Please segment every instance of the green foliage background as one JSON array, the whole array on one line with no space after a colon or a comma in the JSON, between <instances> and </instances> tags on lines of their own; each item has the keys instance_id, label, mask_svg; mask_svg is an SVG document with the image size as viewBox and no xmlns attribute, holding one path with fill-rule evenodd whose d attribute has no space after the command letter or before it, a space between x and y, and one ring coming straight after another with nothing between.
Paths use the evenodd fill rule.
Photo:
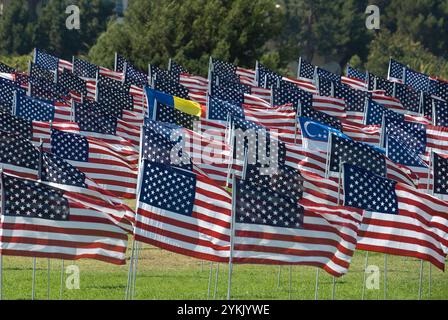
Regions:
<instances>
[{"instance_id":1,"label":"green foliage background","mask_svg":"<svg viewBox=\"0 0 448 320\"><path fill-rule=\"evenodd\" d=\"M169 57L184 65L193 73L206 74L209 55L246 67L253 68L256 59L281 72L294 74L294 63L300 55L310 60L317 57L323 57L330 61L336 61L342 66L349 62L358 68L366 68L379 75L386 75L389 55L404 62L417 70L448 78L448 0L418 0L414 1L394 0L236 0L232 1L220 0L130 0L124 19L118 20L114 13L114 0L48 0L46 5L37 10L29 4L40 1L13 0L0 18L0 56L20 56L29 54L35 46L67 59L74 55L86 55L96 63L109 67L113 67L113 53L117 51L132 60L141 69L146 70L148 63L166 66ZM65 9L68 4L79 5L81 15L81 30L69 30L65 28ZM370 4L378 5L381 12L381 30L369 30L365 27L366 7Z\"/></svg>"}]
</instances>

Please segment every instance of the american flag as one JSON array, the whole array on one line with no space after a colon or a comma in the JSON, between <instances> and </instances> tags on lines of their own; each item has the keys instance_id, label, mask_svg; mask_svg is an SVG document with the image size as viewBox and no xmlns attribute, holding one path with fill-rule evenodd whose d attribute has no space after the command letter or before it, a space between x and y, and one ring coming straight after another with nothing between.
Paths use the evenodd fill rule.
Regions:
<instances>
[{"instance_id":1,"label":"american flag","mask_svg":"<svg viewBox=\"0 0 448 320\"><path fill-rule=\"evenodd\" d=\"M69 91L56 83L52 81L49 81L43 78L30 77L28 82L29 88L28 86L30 96L39 98L45 100L52 100L65 101L69 96Z\"/></svg>"},{"instance_id":2,"label":"american flag","mask_svg":"<svg viewBox=\"0 0 448 320\"><path fill-rule=\"evenodd\" d=\"M129 84L139 86L137 87L142 87L148 84L148 76L143 72L137 69L131 62L127 61L126 61L125 65L124 78L124 82Z\"/></svg>"},{"instance_id":3,"label":"american flag","mask_svg":"<svg viewBox=\"0 0 448 320\"><path fill-rule=\"evenodd\" d=\"M122 197L131 199L135 197L137 178L137 172L136 163L138 160L138 156L130 155L134 160L132 161L115 151L113 147L103 141L73 133L64 132L56 130L52 130L51 139L51 152L60 157L66 160L71 164L79 169L105 189L118 197Z\"/></svg>"},{"instance_id":4,"label":"american flag","mask_svg":"<svg viewBox=\"0 0 448 320\"><path fill-rule=\"evenodd\" d=\"M265 88L277 87L279 83L282 79L283 77L279 74L273 71L260 63L258 63L257 66L256 73L257 71L258 86Z\"/></svg>"},{"instance_id":5,"label":"american flag","mask_svg":"<svg viewBox=\"0 0 448 320\"><path fill-rule=\"evenodd\" d=\"M133 221L134 213L131 209L122 203L122 201L114 197L92 180L86 178L85 174L62 159L52 154L45 153L34 145L32 142L17 134L0 131L0 162L3 168L4 172L23 178L35 180L39 179L57 187L71 191L77 196L77 200L89 203L89 205L109 213L120 223L124 226L127 226L127 230L132 231L130 227L130 221Z\"/></svg>"},{"instance_id":6,"label":"american flag","mask_svg":"<svg viewBox=\"0 0 448 320\"><path fill-rule=\"evenodd\" d=\"M252 92L252 86L239 82L239 80L236 80L231 77L228 77L218 76L212 73L211 78L211 82L219 86L239 91L244 93L251 94Z\"/></svg>"},{"instance_id":7,"label":"american flag","mask_svg":"<svg viewBox=\"0 0 448 320\"><path fill-rule=\"evenodd\" d=\"M130 144L137 149L140 142L140 127L128 123L125 121L105 112L101 112L97 109L92 108L90 103L82 104L75 103L73 107L74 117L74 121L78 124L80 129L83 133L88 132L88 136L100 139L109 143L118 145L122 145L126 147Z\"/></svg>"},{"instance_id":8,"label":"american flag","mask_svg":"<svg viewBox=\"0 0 448 320\"><path fill-rule=\"evenodd\" d=\"M97 83L96 88L96 93L95 100L98 102L106 105L115 106L114 108L120 108L123 110L134 111L134 97L128 92L124 91L120 91L108 86Z\"/></svg>"},{"instance_id":9,"label":"american flag","mask_svg":"<svg viewBox=\"0 0 448 320\"><path fill-rule=\"evenodd\" d=\"M351 120L357 122L362 123L363 117L365 110L366 103L366 99L370 99L372 95L368 92L354 89L344 85L336 86L334 90L334 94L336 98L343 99L346 105L345 107L347 112L347 117Z\"/></svg>"},{"instance_id":10,"label":"american flag","mask_svg":"<svg viewBox=\"0 0 448 320\"><path fill-rule=\"evenodd\" d=\"M143 123L143 115L137 111L123 110L123 105L118 104L117 102L110 99L99 101L94 101L86 100L81 103L90 109L95 112L101 113L105 113L116 117L124 121L129 124L136 126L141 126Z\"/></svg>"},{"instance_id":11,"label":"american flag","mask_svg":"<svg viewBox=\"0 0 448 320\"><path fill-rule=\"evenodd\" d=\"M416 190L416 189L373 174L368 171L345 163L344 168L344 205L365 210L363 219L358 236L357 249L379 252L403 256L409 256L429 261L442 270L444 270L446 246L446 232L448 224L446 217L447 204L440 200Z\"/></svg>"},{"instance_id":12,"label":"american flag","mask_svg":"<svg viewBox=\"0 0 448 320\"><path fill-rule=\"evenodd\" d=\"M315 74L315 69L316 67L301 57L299 58L298 67L298 79L304 79L309 80L310 83L314 78Z\"/></svg>"},{"instance_id":13,"label":"american flag","mask_svg":"<svg viewBox=\"0 0 448 320\"><path fill-rule=\"evenodd\" d=\"M432 156L432 160L431 160L433 172L433 180L429 182L431 182L431 189L435 195L443 200L448 200L448 159L447 155L443 154L439 154L433 151Z\"/></svg>"},{"instance_id":14,"label":"american flag","mask_svg":"<svg viewBox=\"0 0 448 320\"><path fill-rule=\"evenodd\" d=\"M295 131L296 127L296 112L294 107L290 106L283 106L268 108L264 108L249 106L238 106L211 96L209 96L208 107L208 119L213 120L227 121L228 116L236 117L249 120L266 127L266 128L277 129L284 128L290 130Z\"/></svg>"},{"instance_id":15,"label":"american flag","mask_svg":"<svg viewBox=\"0 0 448 320\"><path fill-rule=\"evenodd\" d=\"M99 67L98 66L84 60L78 59L80 58L73 57L73 74L76 76L84 78L96 78L97 73L99 69Z\"/></svg>"},{"instance_id":16,"label":"american flag","mask_svg":"<svg viewBox=\"0 0 448 320\"><path fill-rule=\"evenodd\" d=\"M319 95L324 96L335 96L334 93L335 87L339 85L339 84L332 80L322 76L317 76L316 81L317 79L317 86L319 91Z\"/></svg>"},{"instance_id":17,"label":"american flag","mask_svg":"<svg viewBox=\"0 0 448 320\"><path fill-rule=\"evenodd\" d=\"M309 265L322 268L334 276L341 276L347 272L356 244L356 232L362 216L359 212L350 212L344 208L331 208L334 210L310 210L299 204L296 197L291 197L295 194L287 190L292 187L297 191L295 195L301 198L304 187L302 178L299 173L291 170L285 170L264 179L248 173L247 180L237 179L234 189L235 213L234 263L241 263Z\"/></svg>"},{"instance_id":18,"label":"american flag","mask_svg":"<svg viewBox=\"0 0 448 320\"><path fill-rule=\"evenodd\" d=\"M384 155L375 148L367 144L358 142L335 135L331 135L330 144L328 164L328 172L329 176L334 176L330 173L339 173L343 163L347 163L361 167L375 174L385 177L387 174L387 170L386 161Z\"/></svg>"},{"instance_id":19,"label":"american flag","mask_svg":"<svg viewBox=\"0 0 448 320\"><path fill-rule=\"evenodd\" d=\"M395 85L394 97L400 100L405 109L406 110L415 114L418 114L419 110L420 102L420 93L411 88L406 85L398 83L393 84Z\"/></svg>"},{"instance_id":20,"label":"american flag","mask_svg":"<svg viewBox=\"0 0 448 320\"><path fill-rule=\"evenodd\" d=\"M41 121L45 122L62 121L71 121L71 107L64 103L49 103L20 94L16 94L14 102L14 114L22 118L29 120Z\"/></svg>"},{"instance_id":21,"label":"american flag","mask_svg":"<svg viewBox=\"0 0 448 320\"><path fill-rule=\"evenodd\" d=\"M0 62L0 73L12 74L16 72L16 69L4 63Z\"/></svg>"},{"instance_id":22,"label":"american flag","mask_svg":"<svg viewBox=\"0 0 448 320\"><path fill-rule=\"evenodd\" d=\"M440 99L435 98L430 94L423 92L421 94L420 109L420 113L425 117L429 119L433 119L433 103L435 103Z\"/></svg>"},{"instance_id":23,"label":"american flag","mask_svg":"<svg viewBox=\"0 0 448 320\"><path fill-rule=\"evenodd\" d=\"M64 71L60 73L58 73L56 78L57 80L57 84L64 89L76 94L80 97L82 96L86 96L87 94L87 86L86 81L79 77L75 75L71 72L64 69Z\"/></svg>"},{"instance_id":24,"label":"american flag","mask_svg":"<svg viewBox=\"0 0 448 320\"><path fill-rule=\"evenodd\" d=\"M211 71L214 75L219 77L233 79L239 82L240 80L238 75L236 74L237 68L236 66L228 62L223 61L213 58L211 58L209 72Z\"/></svg>"},{"instance_id":25,"label":"american flag","mask_svg":"<svg viewBox=\"0 0 448 320\"><path fill-rule=\"evenodd\" d=\"M148 119L174 124L185 128L192 129L195 121L199 121L199 117L185 113L179 110L163 104L156 102L155 109Z\"/></svg>"},{"instance_id":26,"label":"american flag","mask_svg":"<svg viewBox=\"0 0 448 320\"><path fill-rule=\"evenodd\" d=\"M39 182L26 180L5 174L1 174L1 181L4 198L0 229L0 246L2 255L54 258L69 260L75 260L85 258L95 259L115 264L125 264L125 254L127 247L127 233L117 225L108 214L90 207L67 196L66 191Z\"/></svg>"},{"instance_id":27,"label":"american flag","mask_svg":"<svg viewBox=\"0 0 448 320\"><path fill-rule=\"evenodd\" d=\"M427 163L423 160L421 156L417 154L398 138L393 135L388 135L386 138L386 151L387 157L395 163L400 164L409 168L414 175L418 178L418 189L427 190L428 185L429 181L429 168Z\"/></svg>"},{"instance_id":28,"label":"american flag","mask_svg":"<svg viewBox=\"0 0 448 320\"><path fill-rule=\"evenodd\" d=\"M22 88L16 83L12 81L2 78L0 78L0 102L3 108L3 109L7 109L12 110L12 108L14 101L14 95L16 91L19 95L24 95L26 91Z\"/></svg>"},{"instance_id":29,"label":"american flag","mask_svg":"<svg viewBox=\"0 0 448 320\"><path fill-rule=\"evenodd\" d=\"M434 95L448 101L448 81L444 80L437 80L437 84L436 89Z\"/></svg>"},{"instance_id":30,"label":"american flag","mask_svg":"<svg viewBox=\"0 0 448 320\"><path fill-rule=\"evenodd\" d=\"M71 62L61 59L58 58L43 51L39 49L35 48L34 53L34 63L45 69L53 71L62 71L65 69L72 70L73 67Z\"/></svg>"},{"instance_id":31,"label":"american flag","mask_svg":"<svg viewBox=\"0 0 448 320\"><path fill-rule=\"evenodd\" d=\"M329 126L334 128L340 131L342 131L342 129L341 120L335 117L329 115L325 113L314 109L306 105L302 105L299 109L299 116L306 117L308 118Z\"/></svg>"},{"instance_id":32,"label":"american flag","mask_svg":"<svg viewBox=\"0 0 448 320\"><path fill-rule=\"evenodd\" d=\"M347 65L346 74L348 78L356 79L361 80L365 83L367 79L367 75L366 72L363 72L349 65Z\"/></svg>"},{"instance_id":33,"label":"american flag","mask_svg":"<svg viewBox=\"0 0 448 320\"><path fill-rule=\"evenodd\" d=\"M154 64L150 64L148 69L149 73L149 77L153 82L156 78L166 80L170 82L179 83L180 79L180 74L166 70L162 69Z\"/></svg>"},{"instance_id":34,"label":"american flag","mask_svg":"<svg viewBox=\"0 0 448 320\"><path fill-rule=\"evenodd\" d=\"M371 78L369 78L374 80L374 86L372 90L382 90L386 96L394 97L394 87L395 82L390 81L381 77L375 76L372 74L370 74Z\"/></svg>"},{"instance_id":35,"label":"american flag","mask_svg":"<svg viewBox=\"0 0 448 320\"><path fill-rule=\"evenodd\" d=\"M389 62L388 76L388 80L401 82L404 81L405 74L404 76L404 74L406 66L403 64L391 58Z\"/></svg>"},{"instance_id":36,"label":"american flag","mask_svg":"<svg viewBox=\"0 0 448 320\"><path fill-rule=\"evenodd\" d=\"M400 119L390 118L386 116L384 118L384 122L382 126L382 146L385 147L386 143L386 138L388 135L393 136L401 141L409 148L419 155L425 154L426 150L427 143L427 139L426 126L422 124L406 121Z\"/></svg>"},{"instance_id":37,"label":"american flag","mask_svg":"<svg viewBox=\"0 0 448 320\"><path fill-rule=\"evenodd\" d=\"M364 122L367 125L381 125L383 120L383 116L397 119L404 120L405 116L404 114L400 114L391 110L380 104L372 100L369 100L365 111Z\"/></svg>"},{"instance_id":38,"label":"american flag","mask_svg":"<svg viewBox=\"0 0 448 320\"><path fill-rule=\"evenodd\" d=\"M189 90L184 86L178 83L179 82L165 77L162 77L156 76L154 82L153 80L154 88L154 89L165 93L185 99L190 99L189 94Z\"/></svg>"},{"instance_id":39,"label":"american flag","mask_svg":"<svg viewBox=\"0 0 448 320\"><path fill-rule=\"evenodd\" d=\"M433 102L433 117L434 125L438 126L447 127L448 127L448 102L436 99L434 99Z\"/></svg>"},{"instance_id":40,"label":"american flag","mask_svg":"<svg viewBox=\"0 0 448 320\"><path fill-rule=\"evenodd\" d=\"M134 232L136 240L178 253L209 261L228 262L230 244L230 233L232 208L230 195L211 180L203 175L157 163L144 160L140 169L142 178L138 194L136 221Z\"/></svg>"},{"instance_id":41,"label":"american flag","mask_svg":"<svg viewBox=\"0 0 448 320\"><path fill-rule=\"evenodd\" d=\"M219 99L230 102L230 103L238 105L242 105L245 101L244 93L231 89L218 86L212 84L210 92L210 95Z\"/></svg>"},{"instance_id":42,"label":"american flag","mask_svg":"<svg viewBox=\"0 0 448 320\"><path fill-rule=\"evenodd\" d=\"M41 78L51 82L54 82L56 73L56 71L47 69L47 68L42 67L34 63L30 62L29 65L28 73L31 78Z\"/></svg>"},{"instance_id":43,"label":"american flag","mask_svg":"<svg viewBox=\"0 0 448 320\"><path fill-rule=\"evenodd\" d=\"M335 82L339 84L341 83L341 76L329 71L319 67L317 67L316 72L317 72L317 76L320 77L327 79L333 82Z\"/></svg>"},{"instance_id":44,"label":"american flag","mask_svg":"<svg viewBox=\"0 0 448 320\"><path fill-rule=\"evenodd\" d=\"M417 72L409 68L405 69L404 83L412 88L417 91L425 91L425 92L429 91L429 83L430 79L429 76L419 72Z\"/></svg>"},{"instance_id":45,"label":"american flag","mask_svg":"<svg viewBox=\"0 0 448 320\"><path fill-rule=\"evenodd\" d=\"M230 185L230 174L236 172L241 172L241 164L232 164L232 151L231 147L227 142L217 139L211 139L206 135L173 125L154 121L148 121L143 129L143 138L141 154L144 159L154 162L170 165L192 171L194 165L195 169L206 175L213 180L220 186Z\"/></svg>"},{"instance_id":46,"label":"american flag","mask_svg":"<svg viewBox=\"0 0 448 320\"><path fill-rule=\"evenodd\" d=\"M174 73L179 75L183 73L183 74L187 74L189 73L187 69L182 66L171 59L170 58L169 63L168 70Z\"/></svg>"}]
</instances>

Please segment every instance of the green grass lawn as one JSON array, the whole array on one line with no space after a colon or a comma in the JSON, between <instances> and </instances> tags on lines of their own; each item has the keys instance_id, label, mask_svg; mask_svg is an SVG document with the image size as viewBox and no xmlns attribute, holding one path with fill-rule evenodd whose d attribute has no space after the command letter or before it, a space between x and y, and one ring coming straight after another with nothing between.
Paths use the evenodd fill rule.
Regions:
<instances>
[{"instance_id":1,"label":"green grass lawn","mask_svg":"<svg viewBox=\"0 0 448 320\"><path fill-rule=\"evenodd\" d=\"M210 263L182 256L144 245L139 259L136 289L136 299L207 299L208 281L210 274ZM291 291L289 286L290 266L281 266L280 283L278 283L279 266L234 265L232 299L314 299L315 290L316 268L297 266L291 267ZM63 299L123 299L127 280L128 266L117 266L92 260L82 260L74 262L66 261L65 266L72 264L78 265L80 272L80 290L69 290L64 288ZM388 271L387 275L388 299L418 299L420 260L411 258L388 256ZM3 299L31 299L33 258L3 257ZM348 274L341 278L337 279L335 299L361 299L365 252L356 252ZM448 299L448 276L432 266L432 283L431 294L429 298L429 263L424 263L423 299ZM381 276L379 289L365 290L365 299L384 299L384 254L369 253L369 265L378 265ZM37 259L36 284L35 299L47 299L47 259ZM50 299L59 299L60 289L61 261L52 259L51 263L50 282ZM320 270L319 275L319 299L332 299L333 277ZM226 299L228 266L221 263L219 274L216 299ZM215 267L212 275L211 298L214 294Z\"/></svg>"}]
</instances>

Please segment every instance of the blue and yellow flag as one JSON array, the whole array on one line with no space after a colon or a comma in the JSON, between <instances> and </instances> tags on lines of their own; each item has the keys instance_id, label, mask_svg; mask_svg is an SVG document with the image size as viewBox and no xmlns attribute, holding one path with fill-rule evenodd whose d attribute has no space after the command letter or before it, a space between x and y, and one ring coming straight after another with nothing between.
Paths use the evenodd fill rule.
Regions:
<instances>
[{"instance_id":1,"label":"blue and yellow flag","mask_svg":"<svg viewBox=\"0 0 448 320\"><path fill-rule=\"evenodd\" d=\"M200 104L196 102L189 100L184 99L171 95L155 90L149 87L145 87L146 97L147 95L148 107L149 108L148 112L150 116L154 114L155 110L155 101L165 105L170 106L178 110L187 114L195 116L200 117L202 113L202 109Z\"/></svg>"}]
</instances>

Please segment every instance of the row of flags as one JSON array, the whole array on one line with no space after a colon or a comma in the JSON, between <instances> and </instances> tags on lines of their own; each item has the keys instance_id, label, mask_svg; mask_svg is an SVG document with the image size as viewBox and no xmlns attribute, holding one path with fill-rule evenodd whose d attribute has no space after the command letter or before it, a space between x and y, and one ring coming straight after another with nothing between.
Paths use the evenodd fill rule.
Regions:
<instances>
[{"instance_id":1,"label":"row of flags","mask_svg":"<svg viewBox=\"0 0 448 320\"><path fill-rule=\"evenodd\" d=\"M0 254L72 259L92 258L124 265L128 234L132 234L136 240L199 259L221 262L269 264L299 264L320 267L336 277L347 273L354 250L358 249L419 258L444 269L448 238L447 203L448 186L447 103L443 80L419 74L403 65L401 78L397 61L391 58L388 79L348 67L346 76L337 75L299 58L297 79L280 75L257 61L254 71L210 58L208 78L191 74L185 68L170 59L167 70L151 64L144 73L123 56L116 53L114 71L75 57L68 62L37 49L27 73L21 73L6 65L0 64L0 151L2 207ZM136 211L129 208L122 199L137 199Z\"/></svg>"}]
</instances>

